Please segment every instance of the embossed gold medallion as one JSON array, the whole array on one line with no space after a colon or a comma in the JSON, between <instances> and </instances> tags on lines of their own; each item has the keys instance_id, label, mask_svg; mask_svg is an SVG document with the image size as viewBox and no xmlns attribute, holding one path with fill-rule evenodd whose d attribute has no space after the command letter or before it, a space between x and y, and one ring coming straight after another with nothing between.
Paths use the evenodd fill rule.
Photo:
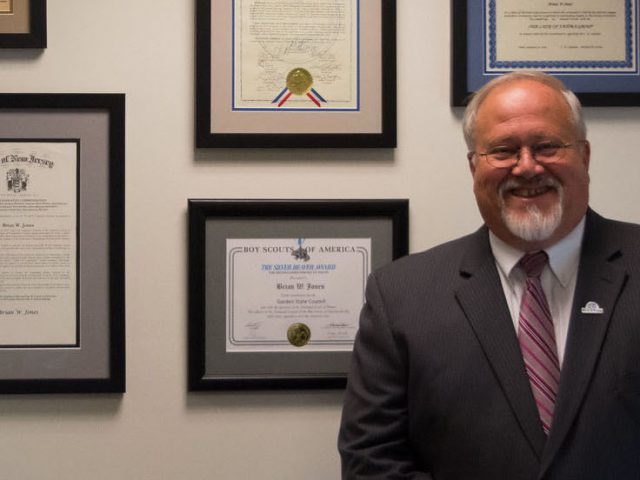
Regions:
<instances>
[{"instance_id":1,"label":"embossed gold medallion","mask_svg":"<svg viewBox=\"0 0 640 480\"><path fill-rule=\"evenodd\" d=\"M304 95L310 90L313 84L313 79L310 73L305 69L298 67L289 72L286 78L286 84L289 91L296 95Z\"/></svg>"},{"instance_id":2,"label":"embossed gold medallion","mask_svg":"<svg viewBox=\"0 0 640 480\"><path fill-rule=\"evenodd\" d=\"M290 325L287 331L287 338L289 342L293 345L297 347L301 347L307 344L310 340L311 334L309 327L303 323L295 323Z\"/></svg>"},{"instance_id":3,"label":"embossed gold medallion","mask_svg":"<svg viewBox=\"0 0 640 480\"><path fill-rule=\"evenodd\" d=\"M313 86L313 77L309 71L300 67L298 67L291 70L286 77L286 85L275 97L270 103L276 104L277 108L281 108L292 95L301 96L305 96L318 107L327 102Z\"/></svg>"}]
</instances>

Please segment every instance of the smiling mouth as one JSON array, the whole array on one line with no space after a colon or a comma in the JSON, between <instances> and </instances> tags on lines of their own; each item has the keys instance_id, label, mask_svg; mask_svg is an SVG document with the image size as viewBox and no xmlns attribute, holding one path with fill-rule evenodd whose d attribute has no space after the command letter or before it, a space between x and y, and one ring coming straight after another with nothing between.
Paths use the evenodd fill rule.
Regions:
<instances>
[{"instance_id":1,"label":"smiling mouth","mask_svg":"<svg viewBox=\"0 0 640 480\"><path fill-rule=\"evenodd\" d=\"M561 184L554 178L550 176L540 176L529 180L512 178L507 178L500 186L500 195L504 201L508 196L524 199L534 199L550 193L560 193L562 189Z\"/></svg>"},{"instance_id":2,"label":"smiling mouth","mask_svg":"<svg viewBox=\"0 0 640 480\"><path fill-rule=\"evenodd\" d=\"M553 187L547 186L540 186L542 187L530 188L525 188L523 187L507 190L507 193L513 196L525 198L529 198L536 197L555 190Z\"/></svg>"}]
</instances>

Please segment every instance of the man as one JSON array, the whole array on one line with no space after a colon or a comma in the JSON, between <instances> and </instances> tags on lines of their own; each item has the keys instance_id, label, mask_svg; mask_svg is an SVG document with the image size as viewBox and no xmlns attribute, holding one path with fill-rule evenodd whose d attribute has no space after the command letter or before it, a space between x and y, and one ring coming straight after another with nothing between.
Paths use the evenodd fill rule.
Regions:
<instances>
[{"instance_id":1,"label":"man","mask_svg":"<svg viewBox=\"0 0 640 480\"><path fill-rule=\"evenodd\" d=\"M516 72L494 79L476 94L465 112L464 129L476 200L485 225L471 235L400 260L374 273L369 280L345 400L339 440L344 479L457 479L640 480L640 226L606 220L588 208L590 149L578 99L559 80L538 72Z\"/></svg>"}]
</instances>

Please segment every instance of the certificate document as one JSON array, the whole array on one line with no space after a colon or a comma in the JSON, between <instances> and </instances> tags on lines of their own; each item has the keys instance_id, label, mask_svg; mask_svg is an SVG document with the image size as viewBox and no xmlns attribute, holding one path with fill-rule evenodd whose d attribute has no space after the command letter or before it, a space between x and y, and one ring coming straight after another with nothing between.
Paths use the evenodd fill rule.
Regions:
<instances>
[{"instance_id":1,"label":"certificate document","mask_svg":"<svg viewBox=\"0 0 640 480\"><path fill-rule=\"evenodd\" d=\"M233 110L359 110L359 38L358 34L359 0L233 0Z\"/></svg>"},{"instance_id":2,"label":"certificate document","mask_svg":"<svg viewBox=\"0 0 640 480\"><path fill-rule=\"evenodd\" d=\"M79 143L75 141L28 141L0 140L0 177L2 181L0 188L0 346L15 346L75 345L77 341L77 249L78 170Z\"/></svg>"},{"instance_id":3,"label":"certificate document","mask_svg":"<svg viewBox=\"0 0 640 480\"><path fill-rule=\"evenodd\" d=\"M226 351L351 351L357 329L359 313L364 302L365 285L371 266L371 238L362 238L280 239L226 239L226 272Z\"/></svg>"},{"instance_id":4,"label":"certificate document","mask_svg":"<svg viewBox=\"0 0 640 480\"><path fill-rule=\"evenodd\" d=\"M536 0L485 0L485 59L486 71L499 73L508 70L532 68L552 70L556 72L574 72L622 73L637 72L637 27L636 0L584 0L562 1Z\"/></svg>"}]
</instances>

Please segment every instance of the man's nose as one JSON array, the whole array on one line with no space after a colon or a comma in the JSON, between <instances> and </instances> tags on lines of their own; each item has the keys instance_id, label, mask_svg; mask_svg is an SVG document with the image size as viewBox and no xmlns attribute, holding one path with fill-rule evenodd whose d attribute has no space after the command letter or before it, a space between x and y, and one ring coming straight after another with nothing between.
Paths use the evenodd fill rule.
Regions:
<instances>
[{"instance_id":1,"label":"man's nose","mask_svg":"<svg viewBox=\"0 0 640 480\"><path fill-rule=\"evenodd\" d=\"M536 160L530 148L524 146L520 148L518 155L518 161L512 169L512 174L526 178L531 178L537 176L545 171L544 167Z\"/></svg>"}]
</instances>

